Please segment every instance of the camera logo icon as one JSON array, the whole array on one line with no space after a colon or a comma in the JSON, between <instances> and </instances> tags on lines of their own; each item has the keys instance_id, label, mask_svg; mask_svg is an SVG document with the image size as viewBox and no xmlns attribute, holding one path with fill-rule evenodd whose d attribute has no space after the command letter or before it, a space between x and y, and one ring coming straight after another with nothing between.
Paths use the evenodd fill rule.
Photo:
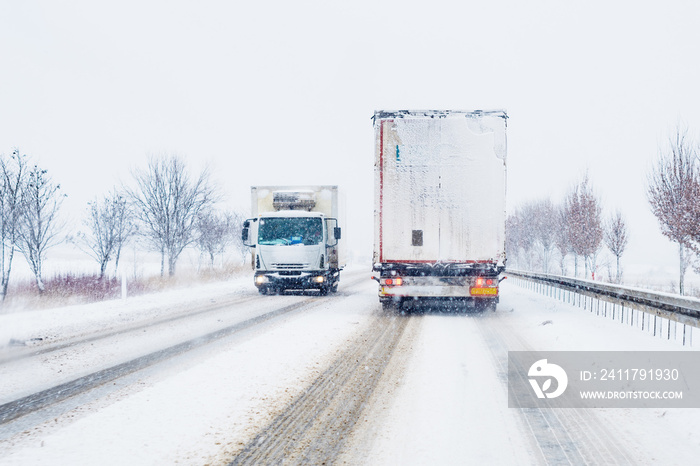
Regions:
<instances>
[{"instance_id":1,"label":"camera logo icon","mask_svg":"<svg viewBox=\"0 0 700 466\"><path fill-rule=\"evenodd\" d=\"M547 398L556 398L563 394L567 387L568 383L568 376L562 367L556 364L548 363L546 359L542 359L535 362L528 371L529 381L538 398L542 399ZM556 381L556 385L553 387L552 380Z\"/></svg>"}]
</instances>

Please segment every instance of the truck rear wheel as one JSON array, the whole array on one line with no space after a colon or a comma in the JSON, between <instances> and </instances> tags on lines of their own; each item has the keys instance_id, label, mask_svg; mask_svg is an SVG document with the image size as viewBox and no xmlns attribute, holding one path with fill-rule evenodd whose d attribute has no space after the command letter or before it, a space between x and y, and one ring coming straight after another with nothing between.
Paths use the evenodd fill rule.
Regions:
<instances>
[{"instance_id":1,"label":"truck rear wheel","mask_svg":"<svg viewBox=\"0 0 700 466\"><path fill-rule=\"evenodd\" d=\"M490 299L483 300L477 300L475 304L475 308L477 312L482 312L486 311L495 312L496 310L497 304L496 300Z\"/></svg>"},{"instance_id":2,"label":"truck rear wheel","mask_svg":"<svg viewBox=\"0 0 700 466\"><path fill-rule=\"evenodd\" d=\"M381 301L382 309L385 311L392 311L397 312L402 310L403 305L403 301L400 299L388 299Z\"/></svg>"}]
</instances>

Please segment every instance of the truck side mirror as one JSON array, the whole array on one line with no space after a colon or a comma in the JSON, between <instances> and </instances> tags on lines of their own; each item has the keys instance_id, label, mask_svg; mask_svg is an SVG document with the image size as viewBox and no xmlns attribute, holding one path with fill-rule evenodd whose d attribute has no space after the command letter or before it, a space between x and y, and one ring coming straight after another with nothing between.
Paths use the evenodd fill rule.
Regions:
<instances>
[{"instance_id":1,"label":"truck side mirror","mask_svg":"<svg viewBox=\"0 0 700 466\"><path fill-rule=\"evenodd\" d=\"M337 245L340 237L340 228L336 225L338 225L337 219L333 218L326 218L327 242L326 247L333 247Z\"/></svg>"},{"instance_id":2,"label":"truck side mirror","mask_svg":"<svg viewBox=\"0 0 700 466\"><path fill-rule=\"evenodd\" d=\"M250 222L249 221L245 221L243 225L242 233L241 235L243 243L246 243L248 239Z\"/></svg>"},{"instance_id":3,"label":"truck side mirror","mask_svg":"<svg viewBox=\"0 0 700 466\"><path fill-rule=\"evenodd\" d=\"M244 245L250 247L254 247L254 245L250 244L249 243L249 242L250 221L246 220L243 225L242 231L241 234L241 238Z\"/></svg>"}]
</instances>

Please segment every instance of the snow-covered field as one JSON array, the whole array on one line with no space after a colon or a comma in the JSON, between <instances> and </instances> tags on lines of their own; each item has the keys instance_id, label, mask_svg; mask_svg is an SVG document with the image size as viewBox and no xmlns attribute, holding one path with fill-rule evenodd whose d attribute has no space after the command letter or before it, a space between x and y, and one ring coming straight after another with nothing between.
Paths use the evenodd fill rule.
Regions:
<instances>
[{"instance_id":1,"label":"snow-covered field","mask_svg":"<svg viewBox=\"0 0 700 466\"><path fill-rule=\"evenodd\" d=\"M11 465L56 464L224 464L301 393L381 311L369 270L348 270L337 295L311 299L307 296L258 296L249 277L119 301L57 309L0 315L0 343L23 341L38 348L109 328L117 329L164 317L211 302L233 303L214 320L245 319L267 308L310 302L300 310L243 330L177 358L134 374L128 383L117 383L110 389L98 389L99 395L83 394L73 405L52 411L41 418L22 419L0 426L0 463ZM408 315L408 325L383 376L351 436L345 442L337 462L351 464L536 464L544 460L517 409L508 408L506 384L499 363L507 350L696 350L517 287L505 280L497 313L482 315L453 315L440 312ZM693 464L700 453L700 418L694 409L603 409L586 412L588 427L604 426L623 446L619 457L635 464ZM44 384L41 374L11 381L12 374L1 373L0 402L8 401L8 392L30 391ZM104 347L72 355L82 362L63 366L77 374L99 361ZM120 347L143 344L133 334L123 334ZM44 371L56 371L56 361L45 361ZM0 360L19 348L4 346Z\"/></svg>"}]
</instances>

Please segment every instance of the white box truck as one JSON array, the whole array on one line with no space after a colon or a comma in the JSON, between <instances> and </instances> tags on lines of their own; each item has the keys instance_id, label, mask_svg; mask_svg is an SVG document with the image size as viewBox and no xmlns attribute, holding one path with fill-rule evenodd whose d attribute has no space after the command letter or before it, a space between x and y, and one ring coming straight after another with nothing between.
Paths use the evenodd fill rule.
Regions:
<instances>
[{"instance_id":1,"label":"white box truck","mask_svg":"<svg viewBox=\"0 0 700 466\"><path fill-rule=\"evenodd\" d=\"M489 111L402 111L376 111L373 118L375 135L375 205L373 271L379 284L379 299L385 307L399 305L408 300L456 300L478 310L495 309L499 298L499 275L505 270L506 112L501 110Z\"/></svg>"},{"instance_id":2,"label":"white box truck","mask_svg":"<svg viewBox=\"0 0 700 466\"><path fill-rule=\"evenodd\" d=\"M242 233L244 244L253 248L254 283L261 294L280 293L286 290L298 290L317 289L322 295L337 291L340 273L345 264L341 238L342 213L343 203L337 186L252 186L251 191L251 218L245 221Z\"/></svg>"}]
</instances>

